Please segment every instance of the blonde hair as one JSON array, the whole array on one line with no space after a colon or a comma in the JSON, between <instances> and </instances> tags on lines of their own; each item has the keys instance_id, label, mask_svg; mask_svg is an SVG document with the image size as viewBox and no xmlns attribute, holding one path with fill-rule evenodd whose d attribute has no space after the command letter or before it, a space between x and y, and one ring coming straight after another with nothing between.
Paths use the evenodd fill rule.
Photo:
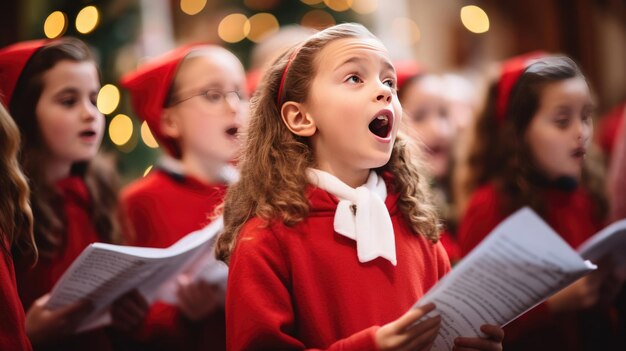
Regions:
<instances>
[{"instance_id":1,"label":"blonde hair","mask_svg":"<svg viewBox=\"0 0 626 351\"><path fill-rule=\"evenodd\" d=\"M37 250L34 243L33 230L33 217L29 201L30 192L27 181L18 164L17 156L20 145L20 134L18 128L4 106L0 103L0 186L3 190L3 195L0 199L0 248L8 255L14 245L18 250L31 252L35 261L37 257Z\"/></svg>"},{"instance_id":2,"label":"blonde hair","mask_svg":"<svg viewBox=\"0 0 626 351\"><path fill-rule=\"evenodd\" d=\"M280 56L263 78L260 88L251 101L251 117L248 136L240 162L241 176L239 182L229 188L223 207L225 229L217 243L216 253L219 259L228 262L242 226L253 217L258 217L267 222L279 220L290 227L306 219L311 205L306 197L307 180L306 169L314 166L314 155L307 139L293 134L282 121L277 100L279 86L288 61L293 60L285 74L282 101L302 102L306 100L311 87L311 82L316 73L316 56L330 42L345 38L376 38L363 26L356 24L342 24L331 27L312 36L303 43ZM425 178L413 162L405 140L397 136L388 164L376 170L380 173L387 172L394 176L394 190L399 193L398 206L413 230L434 242L438 241L439 229L438 217L430 199ZM294 50L298 50L297 55L293 56Z\"/></svg>"}]
</instances>

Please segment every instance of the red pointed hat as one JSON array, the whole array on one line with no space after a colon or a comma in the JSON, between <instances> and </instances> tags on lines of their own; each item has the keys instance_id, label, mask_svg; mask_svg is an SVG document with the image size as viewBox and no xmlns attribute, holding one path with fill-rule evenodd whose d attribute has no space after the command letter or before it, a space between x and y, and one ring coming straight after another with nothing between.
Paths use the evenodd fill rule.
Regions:
<instances>
[{"instance_id":1,"label":"red pointed hat","mask_svg":"<svg viewBox=\"0 0 626 351\"><path fill-rule=\"evenodd\" d=\"M549 55L545 52L541 51L535 51L513 57L508 59L501 64L501 70L497 93L496 104L495 117L499 124L504 123L506 116L511 95L513 88L523 73L528 67L532 63L536 60Z\"/></svg>"},{"instance_id":2,"label":"red pointed hat","mask_svg":"<svg viewBox=\"0 0 626 351\"><path fill-rule=\"evenodd\" d=\"M397 79L397 88L402 89L405 83L411 79L421 74L425 73L424 68L414 61L408 60L406 61L397 61L393 63L396 71Z\"/></svg>"},{"instance_id":3,"label":"red pointed hat","mask_svg":"<svg viewBox=\"0 0 626 351\"><path fill-rule=\"evenodd\" d=\"M18 81L25 66L35 52L47 44L50 40L36 40L20 42L6 47L0 50L0 101L8 108Z\"/></svg>"},{"instance_id":4,"label":"red pointed hat","mask_svg":"<svg viewBox=\"0 0 626 351\"><path fill-rule=\"evenodd\" d=\"M162 134L160 127L160 122L166 98L175 76L178 67L182 61L192 50L210 44L189 44L170 51L159 57L141 66L136 70L127 74L122 77L120 82L122 86L128 90L131 96L131 102L135 111L140 119L146 121L151 131L160 144L165 147L166 151L176 158L181 158L181 151L178 143L174 140Z\"/></svg>"}]
</instances>

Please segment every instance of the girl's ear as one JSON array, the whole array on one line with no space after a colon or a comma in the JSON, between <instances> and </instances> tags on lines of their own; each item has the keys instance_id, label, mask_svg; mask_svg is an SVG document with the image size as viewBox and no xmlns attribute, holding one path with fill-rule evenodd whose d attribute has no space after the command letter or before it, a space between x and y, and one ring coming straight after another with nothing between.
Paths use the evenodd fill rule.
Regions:
<instances>
[{"instance_id":1,"label":"girl's ear","mask_svg":"<svg viewBox=\"0 0 626 351\"><path fill-rule=\"evenodd\" d=\"M178 120L175 115L171 109L167 108L163 110L162 115L160 121L160 126L162 134L169 137L176 139L180 136L180 129L179 125Z\"/></svg>"},{"instance_id":2,"label":"girl's ear","mask_svg":"<svg viewBox=\"0 0 626 351\"><path fill-rule=\"evenodd\" d=\"M316 131L316 126L314 120L304 111L304 106L300 103L289 101L282 105L281 112L281 116L284 123L291 132L299 136L308 137L312 136Z\"/></svg>"}]
</instances>

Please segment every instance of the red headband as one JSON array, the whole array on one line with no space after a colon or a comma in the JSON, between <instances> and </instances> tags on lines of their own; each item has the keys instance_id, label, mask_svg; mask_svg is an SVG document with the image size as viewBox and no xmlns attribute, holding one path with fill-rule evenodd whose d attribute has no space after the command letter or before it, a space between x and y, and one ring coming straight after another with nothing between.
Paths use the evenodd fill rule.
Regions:
<instances>
[{"instance_id":1,"label":"red headband","mask_svg":"<svg viewBox=\"0 0 626 351\"><path fill-rule=\"evenodd\" d=\"M505 121L512 90L515 85L523 73L533 60L546 56L546 52L537 51L529 53L511 58L503 62L501 68L501 72L498 86L495 111L495 117L500 126Z\"/></svg>"},{"instance_id":2,"label":"red headband","mask_svg":"<svg viewBox=\"0 0 626 351\"><path fill-rule=\"evenodd\" d=\"M0 100L8 108L18 81L24 68L29 60L37 51L48 43L48 40L31 40L17 43L4 48L0 52Z\"/></svg>"},{"instance_id":3,"label":"red headband","mask_svg":"<svg viewBox=\"0 0 626 351\"><path fill-rule=\"evenodd\" d=\"M300 50L303 46L304 43L301 43L296 46L291 54L283 72L281 78L279 88L277 94L277 100L276 98L277 105L280 110L282 99L282 93L286 79L287 74L290 67L293 61L296 57Z\"/></svg>"}]
</instances>

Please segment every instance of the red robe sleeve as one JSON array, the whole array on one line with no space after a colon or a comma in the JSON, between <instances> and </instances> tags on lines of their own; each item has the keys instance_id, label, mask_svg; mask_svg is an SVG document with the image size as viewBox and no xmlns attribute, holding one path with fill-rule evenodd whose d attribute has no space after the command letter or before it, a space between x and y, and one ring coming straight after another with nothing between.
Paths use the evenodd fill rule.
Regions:
<instances>
[{"instance_id":1,"label":"red robe sleeve","mask_svg":"<svg viewBox=\"0 0 626 351\"><path fill-rule=\"evenodd\" d=\"M24 310L18 296L13 265L12 260L3 247L0 247L0 350L31 350L31 345L26 335Z\"/></svg>"},{"instance_id":2,"label":"red robe sleeve","mask_svg":"<svg viewBox=\"0 0 626 351\"><path fill-rule=\"evenodd\" d=\"M269 228L262 228L258 220L253 219L241 230L239 239L231 258L226 302L227 348L232 351L245 350L316 350L308 348L294 335L295 323L295 316L290 289L290 276L289 263L285 261L285 256L279 241ZM326 350L360 351L367 350L377 350L375 336L378 326L373 326L327 346Z\"/></svg>"}]
</instances>

